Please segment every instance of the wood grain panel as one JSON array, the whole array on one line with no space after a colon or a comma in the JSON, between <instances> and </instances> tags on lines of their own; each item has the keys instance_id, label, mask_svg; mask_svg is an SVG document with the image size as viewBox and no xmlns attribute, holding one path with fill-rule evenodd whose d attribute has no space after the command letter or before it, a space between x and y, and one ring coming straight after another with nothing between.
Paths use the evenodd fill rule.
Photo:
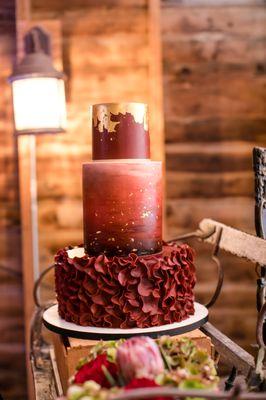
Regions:
<instances>
[{"instance_id":1,"label":"wood grain panel","mask_svg":"<svg viewBox=\"0 0 266 400\"><path fill-rule=\"evenodd\" d=\"M225 117L217 116L210 116L206 118L202 118L192 115L189 118L174 116L165 122L166 136L166 143L175 142L196 142L199 140L202 142L209 142L211 137L213 142L218 142L217 145L222 141L235 141L239 140L246 141L254 141L259 144L263 145L265 143L266 131L266 118L260 115L248 116L246 115Z\"/></svg>"},{"instance_id":2,"label":"wood grain panel","mask_svg":"<svg viewBox=\"0 0 266 400\"><path fill-rule=\"evenodd\" d=\"M215 309L218 311L221 309L230 308L241 309L243 302L251 315L252 313L254 318L256 312L256 306L255 302L256 294L256 288L251 284L243 284L242 286L225 282L222 293L221 294L215 305ZM215 286L212 281L210 281L203 284L198 284L196 288L196 295L200 302L204 303L210 296L214 290ZM232 299L232 293L234 293L234 297Z\"/></svg>"},{"instance_id":3,"label":"wood grain panel","mask_svg":"<svg viewBox=\"0 0 266 400\"><path fill-rule=\"evenodd\" d=\"M40 246L42 254L49 255L49 260L45 256L44 261L46 262L46 266L52 264L54 256L57 252L60 249L70 245L75 245L83 243L83 231L82 227L69 229L63 228L59 229L57 226L51 227L46 227L45 232L40 238Z\"/></svg>"},{"instance_id":4,"label":"wood grain panel","mask_svg":"<svg viewBox=\"0 0 266 400\"><path fill-rule=\"evenodd\" d=\"M184 117L183 118L192 116L203 119L211 115L224 118L247 115L251 117L256 116L264 117L265 107L265 77L260 75L256 78L252 73L242 73L239 80L240 72L232 74L211 72L210 70L206 70L203 74L203 79L199 73L196 83L191 82L189 78L185 78L183 82L178 82L176 77L165 78L165 97L165 113L172 116ZM174 103L171 99L175 99Z\"/></svg>"},{"instance_id":5,"label":"wood grain panel","mask_svg":"<svg viewBox=\"0 0 266 400\"><path fill-rule=\"evenodd\" d=\"M200 220L207 216L230 226L236 227L241 230L254 232L253 225L253 209L254 205L252 199L244 197L235 197L233 198L227 197L225 198L213 198L209 199L205 198L193 198L170 200L167 201L167 216L169 228L172 228L172 234L175 228L182 228L183 232L195 229L197 226Z\"/></svg>"},{"instance_id":6,"label":"wood grain panel","mask_svg":"<svg viewBox=\"0 0 266 400\"><path fill-rule=\"evenodd\" d=\"M252 160L251 155L252 149L255 143L233 142L222 142L218 144L210 142L208 144L196 143L190 144L166 144L166 165L168 170L178 171L201 172L218 172L241 171L252 171ZM189 163L185 161L189 159Z\"/></svg>"},{"instance_id":7,"label":"wood grain panel","mask_svg":"<svg viewBox=\"0 0 266 400\"><path fill-rule=\"evenodd\" d=\"M255 343L255 332L256 320L257 316L252 307L247 309L244 307L238 308L228 307L230 308L213 309L210 314L210 317L214 325L219 326L223 325L228 333L228 336L235 339L239 343L243 346L247 348L251 352L252 350L251 345Z\"/></svg>"},{"instance_id":8,"label":"wood grain panel","mask_svg":"<svg viewBox=\"0 0 266 400\"><path fill-rule=\"evenodd\" d=\"M53 12L64 12L66 9L75 11L77 9L83 9L96 7L98 8L102 7L106 8L113 7L124 7L128 8L135 7L146 7L147 3L147 0L71 0L66 6L66 3L59 0L46 0L45 2L42 0L32 0L32 6L36 13L40 12L43 14L48 11Z\"/></svg>"},{"instance_id":9,"label":"wood grain panel","mask_svg":"<svg viewBox=\"0 0 266 400\"><path fill-rule=\"evenodd\" d=\"M141 34L145 35L147 32L147 16L145 10L138 8L136 2L134 6L125 0L129 7L119 7L118 3L113 7L104 7L98 6L92 7L88 6L84 8L71 10L71 7L64 5L64 14L62 18L63 24L64 39L66 40L70 37L77 36L95 35L95 48L97 45L97 37L103 35L115 35L119 33L123 33L127 35L136 34Z\"/></svg>"},{"instance_id":10,"label":"wood grain panel","mask_svg":"<svg viewBox=\"0 0 266 400\"><path fill-rule=\"evenodd\" d=\"M106 74L106 70L100 71L96 74L91 73L89 79L86 79L87 73L87 68L86 67L79 69L78 75L73 77L70 84L71 89L70 98L72 102L83 102L83 106L88 111L88 105L105 101L108 102L114 102L125 101L129 98L133 101L148 102L147 92L148 90L148 74L147 67L140 67L135 68L135 74L132 74L132 68L121 68L119 67L111 69ZM136 87L141 89L136 91Z\"/></svg>"},{"instance_id":11,"label":"wood grain panel","mask_svg":"<svg viewBox=\"0 0 266 400\"><path fill-rule=\"evenodd\" d=\"M186 7L186 3L181 1L178 6L178 1L171 3L166 0L164 3L162 25L162 31L163 35L168 34L173 35L178 33L182 35L190 36L194 34L206 32L217 33L223 33L230 34L241 37L247 41L252 37L256 37L259 35L264 35L264 20L265 16L263 10L263 1L246 2L245 6L241 7L233 1L229 0L227 6L221 6L224 1L220 1L220 6L218 10L215 6L219 1L214 0L214 2L206 1L210 6L202 7L202 1L195 0L193 7ZM245 63L245 57L241 58Z\"/></svg>"},{"instance_id":12,"label":"wood grain panel","mask_svg":"<svg viewBox=\"0 0 266 400\"><path fill-rule=\"evenodd\" d=\"M78 69L83 75L89 72L95 75L101 71L107 74L109 70L118 69L118 73L124 69L122 68L132 68L133 65L137 68L147 66L149 52L148 44L143 39L143 33L134 33L130 34L121 30L121 32L111 34L105 33L95 34L94 40L89 41L85 35L74 34L64 43L70 48L71 54L71 68L74 70ZM79 57L79 53L83 53L84 57ZM92 83L95 77L92 75L91 81ZM79 45L75 46L77 40ZM81 74L80 78L85 78ZM123 81L123 77L121 77L121 81ZM134 27L134 20L132 24Z\"/></svg>"},{"instance_id":13,"label":"wood grain panel","mask_svg":"<svg viewBox=\"0 0 266 400\"><path fill-rule=\"evenodd\" d=\"M198 172L196 175L194 172L168 171L167 173L166 180L167 198L172 199L176 198L203 197L216 197L218 193L220 197L232 196L252 196L254 183L253 175L251 171L229 172L218 172L214 173L210 172Z\"/></svg>"},{"instance_id":14,"label":"wood grain panel","mask_svg":"<svg viewBox=\"0 0 266 400\"><path fill-rule=\"evenodd\" d=\"M260 71L264 63L264 37L262 33L259 37L245 39L244 37L240 38L224 34L207 32L203 34L195 34L191 36L179 35L179 34L171 36L169 35L165 38L164 57L163 59L165 68L168 73L175 73L181 67L187 64L195 65L197 62L206 63L212 63L228 69L243 69L249 65L253 65ZM247 56L243 58L243 52L246 52Z\"/></svg>"},{"instance_id":15,"label":"wood grain panel","mask_svg":"<svg viewBox=\"0 0 266 400\"><path fill-rule=\"evenodd\" d=\"M249 285L255 290L253 283L256 278L255 268L254 264L244 259L237 259L237 264L235 257L225 252L220 252L219 258L224 269L225 277L225 290L228 285L232 290L232 285L234 285L238 288ZM201 286L201 288L196 287L197 294L204 290L208 294L214 290L215 283L217 279L217 275L216 266L211 258L211 248L209 248L208 252L199 250L196 253L197 283L198 282L197 286ZM246 301L254 303L255 299L252 295ZM239 278L241 275L241 285L239 285ZM231 268L233 264L235 268ZM205 287L209 284L209 288ZM229 298L228 301L232 301ZM223 289L222 293L224 293Z\"/></svg>"}]
</instances>

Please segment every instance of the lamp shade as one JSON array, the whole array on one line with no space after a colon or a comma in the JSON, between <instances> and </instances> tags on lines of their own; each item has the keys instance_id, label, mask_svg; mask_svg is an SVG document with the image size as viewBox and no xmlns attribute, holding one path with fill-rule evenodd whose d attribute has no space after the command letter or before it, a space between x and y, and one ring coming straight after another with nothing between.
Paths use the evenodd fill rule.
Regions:
<instances>
[{"instance_id":1,"label":"lamp shade","mask_svg":"<svg viewBox=\"0 0 266 400\"><path fill-rule=\"evenodd\" d=\"M25 37L25 50L26 54L22 61L14 70L12 75L9 79L12 86L14 121L16 134L30 134L49 133L64 132L66 127L66 105L65 94L64 75L53 67L51 57L47 53L50 47L49 42L49 38L42 29L37 27L32 29Z\"/></svg>"},{"instance_id":2,"label":"lamp shade","mask_svg":"<svg viewBox=\"0 0 266 400\"><path fill-rule=\"evenodd\" d=\"M12 82L13 101L15 128L17 133L44 133L64 131L66 126L66 116L65 95L64 80L50 77L28 77L30 78L19 79Z\"/></svg>"}]
</instances>

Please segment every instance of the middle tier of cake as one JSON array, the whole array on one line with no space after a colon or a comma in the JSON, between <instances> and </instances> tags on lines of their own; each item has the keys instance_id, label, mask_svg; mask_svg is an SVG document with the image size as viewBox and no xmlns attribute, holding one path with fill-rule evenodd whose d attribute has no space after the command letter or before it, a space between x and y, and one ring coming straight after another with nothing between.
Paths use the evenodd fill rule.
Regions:
<instances>
[{"instance_id":1,"label":"middle tier of cake","mask_svg":"<svg viewBox=\"0 0 266 400\"><path fill-rule=\"evenodd\" d=\"M84 229L84 243L87 254L92 255L105 254L109 256L125 256L132 252L141 255L155 253L161 251L162 245L162 166L161 162L146 160L109 160L107 161L93 161L83 165L83 195Z\"/></svg>"}]
</instances>

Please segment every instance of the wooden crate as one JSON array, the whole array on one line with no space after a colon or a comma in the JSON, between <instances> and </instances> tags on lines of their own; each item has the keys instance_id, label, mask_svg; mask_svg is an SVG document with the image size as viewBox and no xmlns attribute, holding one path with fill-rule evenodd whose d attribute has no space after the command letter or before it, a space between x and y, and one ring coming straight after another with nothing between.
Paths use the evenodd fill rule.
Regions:
<instances>
[{"instance_id":1,"label":"wooden crate","mask_svg":"<svg viewBox=\"0 0 266 400\"><path fill-rule=\"evenodd\" d=\"M57 366L62 386L64 393L66 392L68 385L69 378L74 374L77 365L80 359L87 356L89 352L89 349L98 342L95 340L86 340L63 337L63 336L56 334L52 334L52 338L53 342ZM214 352L214 348L210 338L198 329L191 332L186 333L181 335L175 336L177 339L183 337L188 337L194 341L197 346L206 350L209 355L213 356Z\"/></svg>"}]
</instances>

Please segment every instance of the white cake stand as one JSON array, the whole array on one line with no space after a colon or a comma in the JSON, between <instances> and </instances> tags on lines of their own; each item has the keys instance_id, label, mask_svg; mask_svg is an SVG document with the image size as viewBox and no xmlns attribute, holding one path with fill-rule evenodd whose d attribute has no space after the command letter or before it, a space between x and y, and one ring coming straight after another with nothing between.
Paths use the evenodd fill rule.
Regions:
<instances>
[{"instance_id":1,"label":"white cake stand","mask_svg":"<svg viewBox=\"0 0 266 400\"><path fill-rule=\"evenodd\" d=\"M106 340L113 340L135 336L145 335L154 338L164 335L179 335L191 331L200 327L208 321L208 309L204 306L196 302L194 303L195 311L194 315L180 322L155 327L145 328L132 328L128 329L112 328L103 328L88 326L82 326L63 320L58 313L58 305L53 305L44 312L43 317L43 323L49 330L61 335L71 337L83 339Z\"/></svg>"}]
</instances>

